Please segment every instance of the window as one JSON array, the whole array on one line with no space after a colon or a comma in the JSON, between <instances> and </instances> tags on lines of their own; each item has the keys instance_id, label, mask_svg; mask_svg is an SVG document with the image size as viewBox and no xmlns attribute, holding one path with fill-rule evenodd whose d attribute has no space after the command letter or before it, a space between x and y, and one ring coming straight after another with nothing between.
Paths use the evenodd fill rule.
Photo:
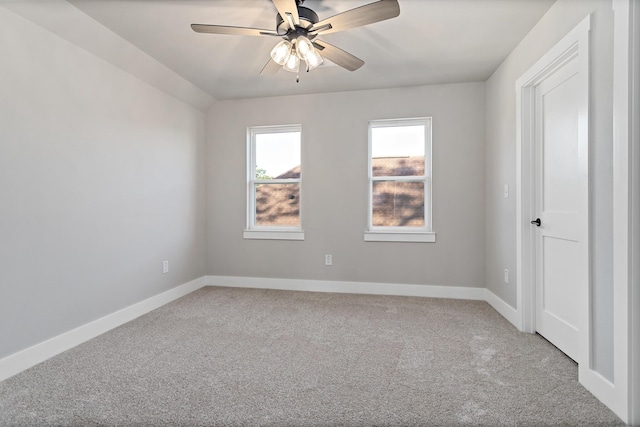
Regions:
<instances>
[{"instance_id":1,"label":"window","mask_svg":"<svg viewBox=\"0 0 640 427\"><path fill-rule=\"evenodd\" d=\"M365 233L365 241L388 241L435 242L435 234L431 229L431 118L416 118L396 120L378 120L369 122L369 202L368 229Z\"/></svg>"},{"instance_id":2,"label":"window","mask_svg":"<svg viewBox=\"0 0 640 427\"><path fill-rule=\"evenodd\" d=\"M248 129L248 148L247 227L244 233L244 238L298 240L304 240L304 235L301 226L300 205L301 183L301 126L296 125L288 126L254 127Z\"/></svg>"}]
</instances>

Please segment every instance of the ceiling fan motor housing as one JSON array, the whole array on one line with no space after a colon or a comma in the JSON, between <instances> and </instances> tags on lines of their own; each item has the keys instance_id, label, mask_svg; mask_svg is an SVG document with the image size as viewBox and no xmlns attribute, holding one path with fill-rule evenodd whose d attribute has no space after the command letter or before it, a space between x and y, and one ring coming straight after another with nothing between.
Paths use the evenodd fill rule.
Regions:
<instances>
[{"instance_id":1,"label":"ceiling fan motor housing","mask_svg":"<svg viewBox=\"0 0 640 427\"><path fill-rule=\"evenodd\" d=\"M319 21L318 15L312 10L308 8L302 6L298 6L298 12L300 24L300 27L304 29L309 29L313 25ZM291 31L295 33L297 29L292 29L289 24L287 20L283 18L280 14L276 14L276 29L277 33L284 36Z\"/></svg>"}]
</instances>

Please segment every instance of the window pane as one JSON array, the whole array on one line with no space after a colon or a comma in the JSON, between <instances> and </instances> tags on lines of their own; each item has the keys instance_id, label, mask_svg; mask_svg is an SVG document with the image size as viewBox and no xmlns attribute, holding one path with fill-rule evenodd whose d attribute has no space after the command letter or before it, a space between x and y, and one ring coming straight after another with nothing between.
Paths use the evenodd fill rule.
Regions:
<instances>
[{"instance_id":1,"label":"window pane","mask_svg":"<svg viewBox=\"0 0 640 427\"><path fill-rule=\"evenodd\" d=\"M373 176L423 176L425 171L425 125L416 126L375 127L371 128L372 170Z\"/></svg>"},{"instance_id":2,"label":"window pane","mask_svg":"<svg viewBox=\"0 0 640 427\"><path fill-rule=\"evenodd\" d=\"M256 186L255 194L256 198L256 225L261 226L296 226L300 225L300 211L299 213L300 191L299 184L260 184Z\"/></svg>"},{"instance_id":3,"label":"window pane","mask_svg":"<svg viewBox=\"0 0 640 427\"><path fill-rule=\"evenodd\" d=\"M372 204L373 208L372 217L372 224L375 226L409 226L422 227L425 225L424 216L424 182L407 182L379 181L373 183L373 197Z\"/></svg>"},{"instance_id":4,"label":"window pane","mask_svg":"<svg viewBox=\"0 0 640 427\"><path fill-rule=\"evenodd\" d=\"M387 176L423 176L425 169L425 156L408 156L406 157L377 157L372 158L372 176L376 177Z\"/></svg>"},{"instance_id":5,"label":"window pane","mask_svg":"<svg viewBox=\"0 0 640 427\"><path fill-rule=\"evenodd\" d=\"M301 149L300 138L301 132L283 132L279 133L259 133L255 135L256 163L256 179L271 179L300 178Z\"/></svg>"}]
</instances>

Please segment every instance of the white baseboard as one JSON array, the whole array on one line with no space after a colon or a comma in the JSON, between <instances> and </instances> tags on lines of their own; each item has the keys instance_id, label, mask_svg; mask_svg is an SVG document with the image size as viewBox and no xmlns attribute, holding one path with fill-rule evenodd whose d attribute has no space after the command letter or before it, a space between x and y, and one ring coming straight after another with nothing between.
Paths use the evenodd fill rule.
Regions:
<instances>
[{"instance_id":1,"label":"white baseboard","mask_svg":"<svg viewBox=\"0 0 640 427\"><path fill-rule=\"evenodd\" d=\"M267 289L300 291L344 293L404 296L409 296L474 300L485 300L485 288L474 287L430 285L398 284L363 282L329 281L317 280L287 279L226 276L206 276L206 286L233 287Z\"/></svg>"},{"instance_id":2,"label":"white baseboard","mask_svg":"<svg viewBox=\"0 0 640 427\"><path fill-rule=\"evenodd\" d=\"M406 296L476 300L486 301L503 316L517 327L519 317L516 310L485 288L460 286L425 285L313 280L284 279L249 277L221 276L204 276L142 301L11 355L0 360L0 381L10 377L69 349L78 345L205 286L234 287L319 292Z\"/></svg>"},{"instance_id":3,"label":"white baseboard","mask_svg":"<svg viewBox=\"0 0 640 427\"><path fill-rule=\"evenodd\" d=\"M521 330L521 318L517 310L486 288L460 286L423 285L311 280L224 276L204 276L137 303L6 357L0 360L0 381L4 380L78 345L205 286L231 287L319 292L406 296L476 300L485 301L517 328ZM580 381L587 389L619 415L620 407L610 398L616 395L613 384L594 371L587 369L580 369Z\"/></svg>"},{"instance_id":4,"label":"white baseboard","mask_svg":"<svg viewBox=\"0 0 640 427\"><path fill-rule=\"evenodd\" d=\"M519 330L522 330L522 319L520 314L516 309L511 306L488 289L484 289L485 294L484 299L489 304L500 314L511 323Z\"/></svg>"},{"instance_id":5,"label":"white baseboard","mask_svg":"<svg viewBox=\"0 0 640 427\"><path fill-rule=\"evenodd\" d=\"M104 333L168 303L205 286L206 281L204 276L132 305L45 341L1 359L0 360L0 382L52 357Z\"/></svg>"}]
</instances>

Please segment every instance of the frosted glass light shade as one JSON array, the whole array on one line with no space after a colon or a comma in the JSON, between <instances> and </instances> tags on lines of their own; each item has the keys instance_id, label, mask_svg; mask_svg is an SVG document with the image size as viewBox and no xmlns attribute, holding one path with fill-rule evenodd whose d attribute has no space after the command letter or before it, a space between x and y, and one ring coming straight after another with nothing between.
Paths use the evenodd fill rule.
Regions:
<instances>
[{"instance_id":1,"label":"frosted glass light shade","mask_svg":"<svg viewBox=\"0 0 640 427\"><path fill-rule=\"evenodd\" d=\"M271 56L274 62L278 63L280 65L285 65L287 59L291 56L292 44L287 40L282 40L273 48L271 52Z\"/></svg>"},{"instance_id":2,"label":"frosted glass light shade","mask_svg":"<svg viewBox=\"0 0 640 427\"><path fill-rule=\"evenodd\" d=\"M310 54L308 54L306 60L307 66L309 71L312 70L317 67L323 63L323 59L321 55L316 51L315 50Z\"/></svg>"},{"instance_id":3,"label":"frosted glass light shade","mask_svg":"<svg viewBox=\"0 0 640 427\"><path fill-rule=\"evenodd\" d=\"M296 48L298 55L301 59L307 60L308 56L314 52L315 50L310 40L303 36L299 36L296 40Z\"/></svg>"},{"instance_id":4,"label":"frosted glass light shade","mask_svg":"<svg viewBox=\"0 0 640 427\"><path fill-rule=\"evenodd\" d=\"M286 71L293 72L297 73L299 70L300 60L297 55L293 52L289 56L287 60L284 64L283 69Z\"/></svg>"}]
</instances>

